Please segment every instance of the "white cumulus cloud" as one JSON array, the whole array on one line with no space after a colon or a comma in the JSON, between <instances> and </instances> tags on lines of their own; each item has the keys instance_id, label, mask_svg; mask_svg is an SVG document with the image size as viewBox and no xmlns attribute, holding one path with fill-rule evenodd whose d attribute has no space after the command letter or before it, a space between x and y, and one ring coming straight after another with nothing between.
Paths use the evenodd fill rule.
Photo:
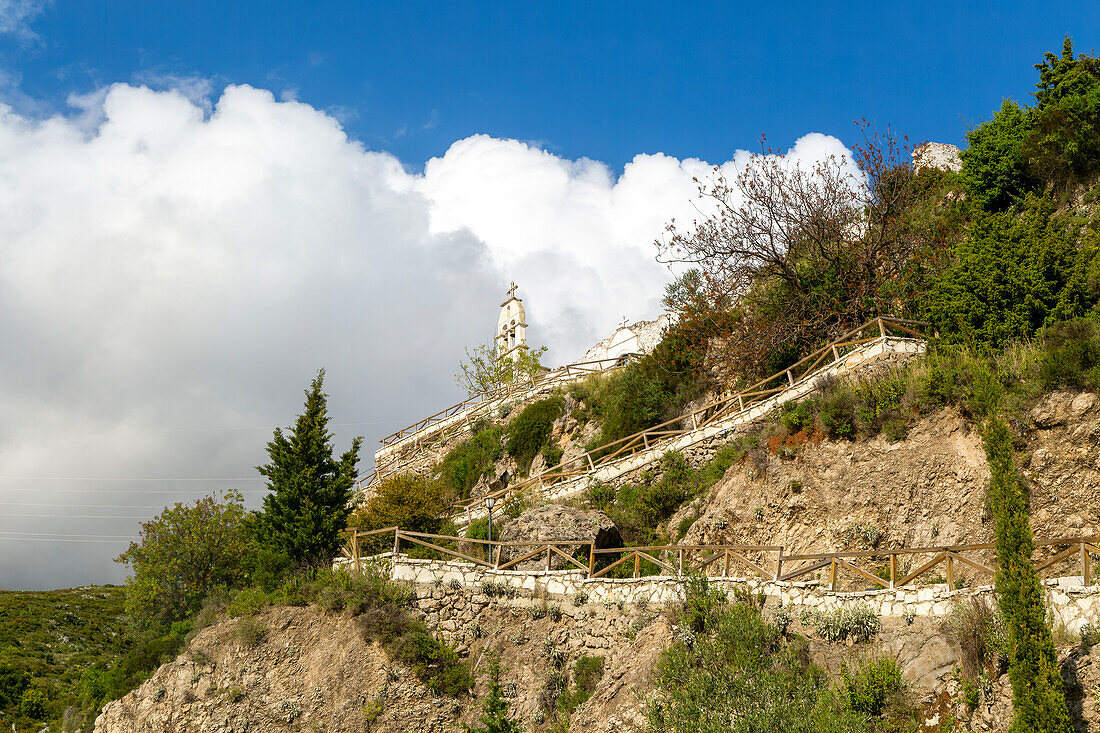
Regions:
<instances>
[{"instance_id":1,"label":"white cumulus cloud","mask_svg":"<svg viewBox=\"0 0 1100 733\"><path fill-rule=\"evenodd\" d=\"M465 347L489 339L508 279L516 279L532 314L532 338L552 346L559 361L577 356L621 319L655 315L668 272L654 261L653 241L669 217L692 215L693 175L706 175L709 163L640 154L617 176L602 162L567 160L521 142L477 136L461 140L415 175L389 153L367 151L323 111L246 86L229 86L216 101L197 98L204 90L158 91L122 84L74 100L78 108L71 117L29 118L0 107L0 472L0 587L37 587L121 579L124 571L109 561L125 544L50 543L29 539L33 535L135 535L138 517L206 488L260 488L254 477L272 428L293 419L312 374L325 366L338 450L357 434L367 435L365 466L378 438L460 398L452 378ZM809 135L795 146L806 156L846 150L833 138ZM220 481L149 481L208 477Z\"/></svg>"}]
</instances>

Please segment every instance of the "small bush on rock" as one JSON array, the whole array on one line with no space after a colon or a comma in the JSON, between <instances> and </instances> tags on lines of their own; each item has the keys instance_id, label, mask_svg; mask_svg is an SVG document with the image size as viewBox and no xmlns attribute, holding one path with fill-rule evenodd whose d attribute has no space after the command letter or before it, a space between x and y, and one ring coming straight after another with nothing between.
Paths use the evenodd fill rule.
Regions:
<instances>
[{"instance_id":1,"label":"small bush on rock","mask_svg":"<svg viewBox=\"0 0 1100 733\"><path fill-rule=\"evenodd\" d=\"M801 619L803 624L812 628L823 639L830 642L839 642L850 638L857 642L866 642L877 633L880 627L879 617L868 604L863 603L852 606L839 607L826 611L807 609L802 612Z\"/></svg>"},{"instance_id":2,"label":"small bush on rock","mask_svg":"<svg viewBox=\"0 0 1100 733\"><path fill-rule=\"evenodd\" d=\"M238 620L235 633L238 641L246 648L250 649L256 647L265 639L267 632L267 627L263 622L252 616L244 616Z\"/></svg>"},{"instance_id":3,"label":"small bush on rock","mask_svg":"<svg viewBox=\"0 0 1100 733\"><path fill-rule=\"evenodd\" d=\"M244 616L253 616L268 604L268 597L260 588L247 588L240 591L226 609L226 614L232 618Z\"/></svg>"},{"instance_id":4,"label":"small bush on rock","mask_svg":"<svg viewBox=\"0 0 1100 733\"><path fill-rule=\"evenodd\" d=\"M853 710L873 716L879 716L884 712L890 699L903 689L903 681L901 671L896 660L885 656L877 656L860 660L854 666L842 661L840 669L843 696L848 707Z\"/></svg>"},{"instance_id":5,"label":"small bush on rock","mask_svg":"<svg viewBox=\"0 0 1100 733\"><path fill-rule=\"evenodd\" d=\"M505 449L516 461L521 471L527 472L534 458L547 443L550 437L553 424L562 413L564 402L559 395L527 405L506 429L507 440Z\"/></svg>"}]
</instances>

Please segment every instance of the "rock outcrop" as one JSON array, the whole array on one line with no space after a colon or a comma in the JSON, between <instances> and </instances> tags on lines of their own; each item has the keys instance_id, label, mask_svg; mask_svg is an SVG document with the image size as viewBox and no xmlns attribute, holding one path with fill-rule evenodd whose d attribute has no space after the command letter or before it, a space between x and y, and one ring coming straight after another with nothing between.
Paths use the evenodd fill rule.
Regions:
<instances>
[{"instance_id":1,"label":"rock outcrop","mask_svg":"<svg viewBox=\"0 0 1100 733\"><path fill-rule=\"evenodd\" d=\"M545 505L530 509L504 526L499 535L502 542L575 542L588 544L594 542L597 549L621 546L621 537L617 527L608 515L600 511L586 510L560 505ZM510 548L502 556L502 561L506 562L520 556L521 550L517 548ZM545 559L519 564L520 570L529 565L533 567L545 567ZM564 568L568 563L562 558L555 556L552 560L552 568Z\"/></svg>"}]
</instances>

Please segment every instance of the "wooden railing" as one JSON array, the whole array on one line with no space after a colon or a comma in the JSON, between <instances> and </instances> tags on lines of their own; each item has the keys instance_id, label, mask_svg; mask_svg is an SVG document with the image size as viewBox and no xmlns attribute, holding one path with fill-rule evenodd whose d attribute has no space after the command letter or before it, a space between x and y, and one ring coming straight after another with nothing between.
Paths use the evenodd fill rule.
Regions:
<instances>
[{"instance_id":1,"label":"wooden railing","mask_svg":"<svg viewBox=\"0 0 1100 733\"><path fill-rule=\"evenodd\" d=\"M573 363L544 373L538 376L531 376L526 380L521 380L499 388L479 393L416 422L379 440L385 447L462 412L468 408L499 400L534 388L545 382L581 376L593 373L601 373L622 364L639 355L631 353L604 359Z\"/></svg>"},{"instance_id":2,"label":"wooden railing","mask_svg":"<svg viewBox=\"0 0 1100 733\"><path fill-rule=\"evenodd\" d=\"M923 339L923 322L880 317L846 333L786 368L739 391L731 393L670 420L590 450L568 460L563 461L524 481L487 494L457 502L451 507L454 513L462 512L489 498L502 499L535 487L544 492L552 486L593 473L599 468L626 458L636 453L666 446L679 437L725 420L758 406L832 366L860 347L890 337Z\"/></svg>"},{"instance_id":3,"label":"wooden railing","mask_svg":"<svg viewBox=\"0 0 1100 733\"><path fill-rule=\"evenodd\" d=\"M401 554L403 542L427 555L453 558L497 571L514 569L523 563L539 563L541 571L550 571L555 563L583 572L585 578L620 577L629 571L629 577L702 575L728 577L735 567L764 580L793 581L827 571L829 589L836 591L845 573L858 583L871 583L872 587L899 588L924 577L939 581L954 589L963 577L987 576L991 582L996 568L993 543L880 549L861 551L786 554L783 546L761 545L670 545L606 548L598 548L591 541L538 541L504 542L406 531L391 527L370 531L347 530L342 556L358 570L366 557ZM1076 560L1085 585L1092 585L1092 558L1100 558L1100 537L1093 536L1036 541L1035 569L1041 575L1053 567ZM869 571L865 565L872 560L884 561L881 574ZM365 557L362 551L372 544L376 548ZM932 557L922 562L921 555Z\"/></svg>"},{"instance_id":4,"label":"wooden railing","mask_svg":"<svg viewBox=\"0 0 1100 733\"><path fill-rule=\"evenodd\" d=\"M616 357L572 363L537 376L532 376L525 380L520 380L494 390L483 392L457 403L381 439L381 443L386 447L395 445L404 439L421 433L457 415L465 413L463 427L470 428L475 418L491 405L505 399L558 382L571 380L590 374L611 372L639 355L634 353L628 353ZM356 489L361 491L373 485L375 481L383 476L401 472L401 468L412 461L401 462L395 455L391 460L375 466L374 470L356 477Z\"/></svg>"}]
</instances>

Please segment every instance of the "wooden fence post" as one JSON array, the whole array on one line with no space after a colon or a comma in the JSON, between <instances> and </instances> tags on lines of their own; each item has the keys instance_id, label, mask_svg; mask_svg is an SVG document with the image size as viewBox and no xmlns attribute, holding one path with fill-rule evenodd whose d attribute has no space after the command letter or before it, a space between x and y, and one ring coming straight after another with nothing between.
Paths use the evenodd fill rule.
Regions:
<instances>
[{"instance_id":1,"label":"wooden fence post","mask_svg":"<svg viewBox=\"0 0 1100 733\"><path fill-rule=\"evenodd\" d=\"M1089 562L1089 553L1085 542L1080 543L1080 556L1082 567L1082 579L1085 586L1091 585L1091 568Z\"/></svg>"},{"instance_id":2,"label":"wooden fence post","mask_svg":"<svg viewBox=\"0 0 1100 733\"><path fill-rule=\"evenodd\" d=\"M594 539L590 545L589 563L588 572L588 577L591 577L594 571L595 555L595 544Z\"/></svg>"},{"instance_id":3,"label":"wooden fence post","mask_svg":"<svg viewBox=\"0 0 1100 733\"><path fill-rule=\"evenodd\" d=\"M881 337L885 339L886 337L886 333L885 329L884 324L880 316L877 321L879 328Z\"/></svg>"},{"instance_id":4,"label":"wooden fence post","mask_svg":"<svg viewBox=\"0 0 1100 733\"><path fill-rule=\"evenodd\" d=\"M724 553L723 577L728 577L730 568L730 553L727 548Z\"/></svg>"},{"instance_id":5,"label":"wooden fence post","mask_svg":"<svg viewBox=\"0 0 1100 733\"><path fill-rule=\"evenodd\" d=\"M835 592L836 590L837 562L836 558L832 557L830 564L830 587L831 591Z\"/></svg>"},{"instance_id":6,"label":"wooden fence post","mask_svg":"<svg viewBox=\"0 0 1100 733\"><path fill-rule=\"evenodd\" d=\"M396 562L396 558L399 553L399 541L400 543L399 534L399 528L395 528L395 536L393 548L393 556Z\"/></svg>"},{"instance_id":7,"label":"wooden fence post","mask_svg":"<svg viewBox=\"0 0 1100 733\"><path fill-rule=\"evenodd\" d=\"M551 548L550 544L547 544L546 555L546 571L548 572L551 567Z\"/></svg>"},{"instance_id":8,"label":"wooden fence post","mask_svg":"<svg viewBox=\"0 0 1100 733\"><path fill-rule=\"evenodd\" d=\"M357 573L361 571L360 560L360 556L358 542L358 529L352 531L352 538L351 547L353 558L353 562L354 568Z\"/></svg>"},{"instance_id":9,"label":"wooden fence post","mask_svg":"<svg viewBox=\"0 0 1100 733\"><path fill-rule=\"evenodd\" d=\"M833 344L831 348L834 359L834 361L839 361L840 357L837 348L835 344Z\"/></svg>"},{"instance_id":10,"label":"wooden fence post","mask_svg":"<svg viewBox=\"0 0 1100 733\"><path fill-rule=\"evenodd\" d=\"M635 562L634 567L634 578L636 579L640 577L640 555L636 549L634 555Z\"/></svg>"},{"instance_id":11,"label":"wooden fence post","mask_svg":"<svg viewBox=\"0 0 1100 733\"><path fill-rule=\"evenodd\" d=\"M684 551L681 547L678 551L678 577L683 577L684 557Z\"/></svg>"},{"instance_id":12,"label":"wooden fence post","mask_svg":"<svg viewBox=\"0 0 1100 733\"><path fill-rule=\"evenodd\" d=\"M774 580L779 581L782 576L783 548L780 548L777 555L776 566L776 570Z\"/></svg>"},{"instance_id":13,"label":"wooden fence post","mask_svg":"<svg viewBox=\"0 0 1100 733\"><path fill-rule=\"evenodd\" d=\"M892 553L889 557L890 589L895 587L897 571L897 555Z\"/></svg>"},{"instance_id":14,"label":"wooden fence post","mask_svg":"<svg viewBox=\"0 0 1100 733\"><path fill-rule=\"evenodd\" d=\"M948 590L954 590L955 583L954 572L954 559L951 553L949 552L946 559L946 577L948 588Z\"/></svg>"},{"instance_id":15,"label":"wooden fence post","mask_svg":"<svg viewBox=\"0 0 1100 733\"><path fill-rule=\"evenodd\" d=\"M790 370L786 370L786 376L788 377L789 385L793 387L795 383L795 381L792 374Z\"/></svg>"}]
</instances>

